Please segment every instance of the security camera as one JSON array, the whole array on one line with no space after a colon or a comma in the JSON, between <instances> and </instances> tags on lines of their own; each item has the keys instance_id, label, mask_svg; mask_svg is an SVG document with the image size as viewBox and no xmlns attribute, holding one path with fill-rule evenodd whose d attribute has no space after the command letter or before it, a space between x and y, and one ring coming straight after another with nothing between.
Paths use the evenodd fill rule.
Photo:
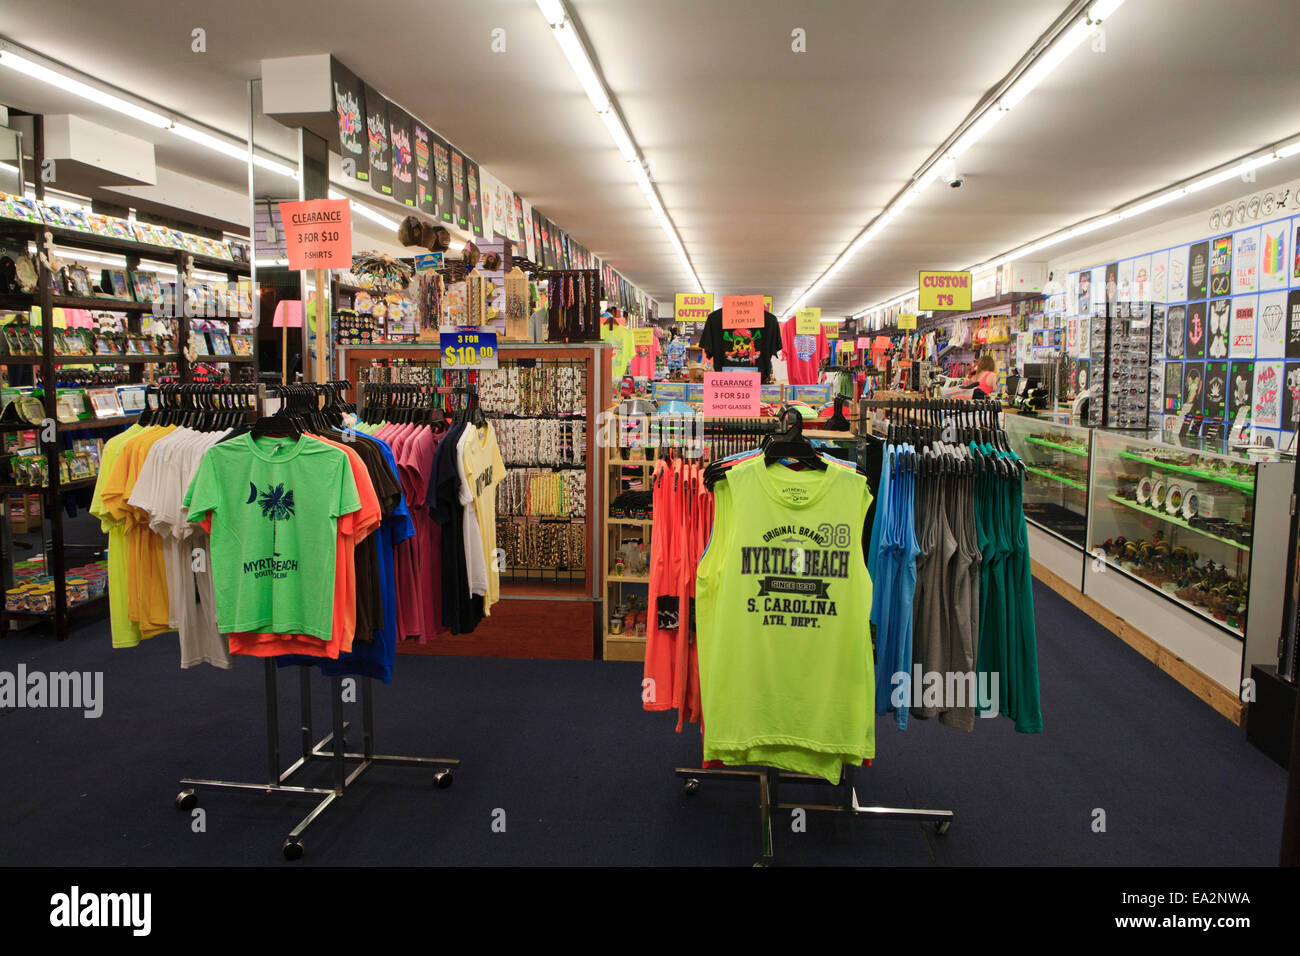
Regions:
<instances>
[{"instance_id":1,"label":"security camera","mask_svg":"<svg viewBox=\"0 0 1300 956\"><path fill-rule=\"evenodd\" d=\"M951 158L947 158L943 163L940 171L943 179L952 189L960 188L964 183L964 177L959 174L956 164Z\"/></svg>"}]
</instances>

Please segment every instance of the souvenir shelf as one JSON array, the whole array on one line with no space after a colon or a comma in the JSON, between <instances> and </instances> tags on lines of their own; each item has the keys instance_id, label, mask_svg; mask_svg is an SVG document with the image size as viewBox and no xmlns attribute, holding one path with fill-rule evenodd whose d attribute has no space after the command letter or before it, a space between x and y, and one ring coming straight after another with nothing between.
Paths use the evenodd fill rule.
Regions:
<instances>
[{"instance_id":1,"label":"souvenir shelf","mask_svg":"<svg viewBox=\"0 0 1300 956\"><path fill-rule=\"evenodd\" d=\"M653 517L648 508L648 495L628 512L629 504L615 504L628 492L649 491L654 466L653 449L615 447L609 449L605 464L605 502L602 523L606 557L602 577L605 613L602 628L603 657L607 660L643 661L645 656L648 572ZM610 514L612 507L620 510L618 517Z\"/></svg>"},{"instance_id":2,"label":"souvenir shelf","mask_svg":"<svg viewBox=\"0 0 1300 956\"><path fill-rule=\"evenodd\" d=\"M155 241L139 241L134 235L116 234L22 219L0 218L0 244L10 247L40 242L47 231L59 248L105 252L125 257L125 272L134 273L142 260L170 264L182 275L188 261L200 269L224 274L230 282L250 275L249 265L218 254L227 251L222 244L143 224L129 224ZM77 488L60 482L58 462L60 443L51 443L47 449L49 485L27 493L41 495L42 545L55 586L54 609L35 613L0 611L0 636L6 635L11 621L38 619L48 622L57 639L67 639L70 620L88 610L105 610L107 601L97 600L68 606L65 580L68 563L65 553L62 496ZM40 369L41 382L57 382L56 367L72 365L127 365L131 382L143 382L144 364L173 363L180 382L190 382L193 366L182 354L111 354L77 355L56 353L53 322L43 320L40 330L40 355L0 355L0 366L32 366ZM0 310L25 311L40 307L42 317L52 316L54 308L73 308L126 314L128 333L143 335L141 324L152 308L150 303L123 300L119 297L58 294L54 273L39 265L34 290L0 295ZM6 591L14 583L10 525L7 519L0 524L0 571ZM58 432L105 428L130 424L131 416L58 424ZM190 319L182 307L176 319L178 342L188 341ZM45 411L47 418L57 420L57 388L46 388ZM249 359L215 355L200 362L256 361L256 351ZM178 301L184 302L185 282L179 281ZM96 222L110 222L110 217L88 217Z\"/></svg>"}]
</instances>

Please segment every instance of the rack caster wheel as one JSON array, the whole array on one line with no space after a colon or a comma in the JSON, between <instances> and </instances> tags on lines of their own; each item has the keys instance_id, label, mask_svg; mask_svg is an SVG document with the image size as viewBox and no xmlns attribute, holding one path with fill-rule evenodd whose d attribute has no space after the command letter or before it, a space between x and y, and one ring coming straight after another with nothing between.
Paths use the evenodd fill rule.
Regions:
<instances>
[{"instance_id":1,"label":"rack caster wheel","mask_svg":"<svg viewBox=\"0 0 1300 956\"><path fill-rule=\"evenodd\" d=\"M438 789L446 789L451 787L454 782L454 777L453 772L449 769L438 770L434 775L433 780L434 787Z\"/></svg>"},{"instance_id":2,"label":"rack caster wheel","mask_svg":"<svg viewBox=\"0 0 1300 956\"><path fill-rule=\"evenodd\" d=\"M284 843L282 849L284 857L287 861L295 861L301 859L304 853L304 845L300 838L289 837Z\"/></svg>"},{"instance_id":3,"label":"rack caster wheel","mask_svg":"<svg viewBox=\"0 0 1300 956\"><path fill-rule=\"evenodd\" d=\"M700 785L699 779L695 778L687 778L683 786L684 795L693 796L699 791Z\"/></svg>"},{"instance_id":4,"label":"rack caster wheel","mask_svg":"<svg viewBox=\"0 0 1300 956\"><path fill-rule=\"evenodd\" d=\"M192 789L187 789L178 793L175 799L175 805L178 810L185 811L192 811L198 804L198 797L196 792Z\"/></svg>"},{"instance_id":5,"label":"rack caster wheel","mask_svg":"<svg viewBox=\"0 0 1300 956\"><path fill-rule=\"evenodd\" d=\"M947 833L951 825L951 820L944 820L938 822L936 826L936 831L937 835L943 835Z\"/></svg>"}]
</instances>

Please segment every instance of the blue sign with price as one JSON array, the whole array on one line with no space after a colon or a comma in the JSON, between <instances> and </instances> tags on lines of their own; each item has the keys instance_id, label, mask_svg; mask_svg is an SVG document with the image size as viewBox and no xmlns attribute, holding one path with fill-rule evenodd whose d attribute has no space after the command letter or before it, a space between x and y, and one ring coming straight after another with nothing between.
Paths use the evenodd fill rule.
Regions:
<instances>
[{"instance_id":1,"label":"blue sign with price","mask_svg":"<svg viewBox=\"0 0 1300 956\"><path fill-rule=\"evenodd\" d=\"M498 350L497 333L473 329L464 329L451 332L441 332L439 337L440 341L440 361L442 369L478 370L498 368Z\"/></svg>"}]
</instances>

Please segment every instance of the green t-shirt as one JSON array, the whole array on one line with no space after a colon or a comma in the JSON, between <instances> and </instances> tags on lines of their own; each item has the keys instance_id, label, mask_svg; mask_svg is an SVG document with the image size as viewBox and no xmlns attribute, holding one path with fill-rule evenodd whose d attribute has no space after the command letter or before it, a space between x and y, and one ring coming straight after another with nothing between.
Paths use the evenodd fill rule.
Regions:
<instances>
[{"instance_id":1,"label":"green t-shirt","mask_svg":"<svg viewBox=\"0 0 1300 956\"><path fill-rule=\"evenodd\" d=\"M714 489L715 516L712 537L697 573L697 638L704 733L704 758L730 765L762 765L816 775L837 783L843 766L874 757L874 665L869 628L872 588L863 555L862 529L872 497L865 479L850 466L830 461L825 471L793 471L781 465L766 466L760 456L734 466Z\"/></svg>"},{"instance_id":2,"label":"green t-shirt","mask_svg":"<svg viewBox=\"0 0 1300 956\"><path fill-rule=\"evenodd\" d=\"M189 521L200 521L211 514L210 557L215 589L219 631L306 634L328 641L332 632L337 519L360 508L360 498L345 452L305 436L298 439L258 438L245 434L213 446L204 456L185 498Z\"/></svg>"}]
</instances>

